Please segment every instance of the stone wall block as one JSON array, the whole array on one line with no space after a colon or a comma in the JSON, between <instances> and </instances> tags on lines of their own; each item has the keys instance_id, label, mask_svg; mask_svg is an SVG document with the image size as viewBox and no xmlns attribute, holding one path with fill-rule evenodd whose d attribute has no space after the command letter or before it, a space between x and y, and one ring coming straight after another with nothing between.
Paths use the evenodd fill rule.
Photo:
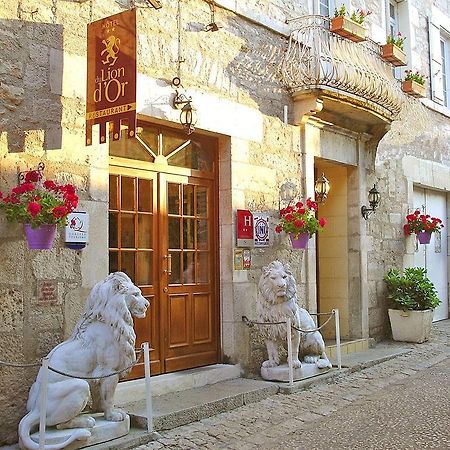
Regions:
<instances>
[{"instance_id":1,"label":"stone wall block","mask_svg":"<svg viewBox=\"0 0 450 450\"><path fill-rule=\"evenodd\" d=\"M31 60L35 63L40 66L47 67L47 66L49 62L49 47L42 45L38 43L34 43L29 49L29 56Z\"/></svg>"},{"instance_id":2,"label":"stone wall block","mask_svg":"<svg viewBox=\"0 0 450 450\"><path fill-rule=\"evenodd\" d=\"M44 87L48 84L47 67L42 67L35 64L27 64L25 72L24 81L24 85L26 89L31 90L38 90Z\"/></svg>"},{"instance_id":3,"label":"stone wall block","mask_svg":"<svg viewBox=\"0 0 450 450\"><path fill-rule=\"evenodd\" d=\"M24 266L25 254L25 241L5 241L0 246L0 283L18 286L24 282L25 272ZM22 224L17 226L7 223L2 226L0 221L0 233L4 227L7 237L9 230L14 230L14 234L17 233L18 229L22 228ZM2 237L6 237L5 236L2 232Z\"/></svg>"},{"instance_id":4,"label":"stone wall block","mask_svg":"<svg viewBox=\"0 0 450 450\"><path fill-rule=\"evenodd\" d=\"M23 325L23 293L18 290L12 289L0 289L0 296L2 303L2 307L0 311L0 333L17 331L21 329Z\"/></svg>"},{"instance_id":5,"label":"stone wall block","mask_svg":"<svg viewBox=\"0 0 450 450\"><path fill-rule=\"evenodd\" d=\"M56 245L54 249L39 252L32 260L32 271L37 280L51 280L64 279L71 280L80 278L77 268L79 265L81 257L76 251L64 248L57 248Z\"/></svg>"}]
</instances>

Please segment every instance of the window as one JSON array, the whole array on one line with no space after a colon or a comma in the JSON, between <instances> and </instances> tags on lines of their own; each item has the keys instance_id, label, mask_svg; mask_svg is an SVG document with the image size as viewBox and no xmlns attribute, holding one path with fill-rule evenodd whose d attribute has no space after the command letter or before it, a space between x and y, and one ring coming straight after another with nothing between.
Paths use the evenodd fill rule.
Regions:
<instances>
[{"instance_id":1,"label":"window","mask_svg":"<svg viewBox=\"0 0 450 450\"><path fill-rule=\"evenodd\" d=\"M395 37L397 34L399 30L398 23L398 13L397 2L392 0L388 1L388 24L387 22L388 29L387 31L390 36Z\"/></svg>"},{"instance_id":2,"label":"window","mask_svg":"<svg viewBox=\"0 0 450 450\"><path fill-rule=\"evenodd\" d=\"M441 38L440 42L441 52L442 76L442 82L443 96L444 106L450 107L450 39L448 35L441 34Z\"/></svg>"},{"instance_id":3,"label":"window","mask_svg":"<svg viewBox=\"0 0 450 450\"><path fill-rule=\"evenodd\" d=\"M319 0L319 14L326 17L332 16L334 13L335 4L334 0Z\"/></svg>"}]
</instances>

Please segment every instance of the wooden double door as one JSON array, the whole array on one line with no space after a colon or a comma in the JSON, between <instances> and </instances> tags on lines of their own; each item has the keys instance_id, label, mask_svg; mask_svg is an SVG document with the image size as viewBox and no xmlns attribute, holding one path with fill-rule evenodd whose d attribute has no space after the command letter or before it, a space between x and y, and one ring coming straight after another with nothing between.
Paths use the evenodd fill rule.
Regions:
<instances>
[{"instance_id":1,"label":"wooden double door","mask_svg":"<svg viewBox=\"0 0 450 450\"><path fill-rule=\"evenodd\" d=\"M110 271L120 270L127 273L140 288L151 304L145 319L135 320L138 347L144 341L150 342L152 375L212 364L218 362L218 301L216 291L216 213L214 180L158 171L110 166L109 243ZM143 376L143 364L138 364L130 376L134 378Z\"/></svg>"}]
</instances>

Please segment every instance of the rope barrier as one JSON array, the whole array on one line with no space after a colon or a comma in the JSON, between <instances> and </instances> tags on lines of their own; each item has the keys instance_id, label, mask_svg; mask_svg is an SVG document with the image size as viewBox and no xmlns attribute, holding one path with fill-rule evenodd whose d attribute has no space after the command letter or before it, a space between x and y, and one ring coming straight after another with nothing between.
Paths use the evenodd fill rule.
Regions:
<instances>
[{"instance_id":1,"label":"rope barrier","mask_svg":"<svg viewBox=\"0 0 450 450\"><path fill-rule=\"evenodd\" d=\"M322 325L314 329L308 330L303 330L293 325L292 324L292 328L300 332L305 333L310 333L314 332L319 331L333 318L333 315L331 315Z\"/></svg>"},{"instance_id":2,"label":"rope barrier","mask_svg":"<svg viewBox=\"0 0 450 450\"><path fill-rule=\"evenodd\" d=\"M295 329L295 330L305 334L312 333L320 330L334 317L334 312L329 313L319 313L315 315L329 315L330 317L320 326L316 328L308 330L304 330L293 325L291 325L291 328ZM265 326L276 325L285 325L286 323L285 321L281 322L263 322L253 321L249 319L245 316L242 316L242 320L244 324L251 328L255 325L261 325Z\"/></svg>"},{"instance_id":3,"label":"rope barrier","mask_svg":"<svg viewBox=\"0 0 450 450\"><path fill-rule=\"evenodd\" d=\"M129 370L138 364L143 354L143 348L139 349L135 349L135 352L139 352L137 356L136 361L125 368L119 371L114 372L107 375L98 376L92 377L87 377L77 376L63 372L49 366L48 369L53 372L70 378L74 378L87 380L91 380L107 378L113 376L118 375ZM22 364L0 360L0 366L4 366L20 368L42 366L42 359L40 359L39 362L27 364Z\"/></svg>"},{"instance_id":4,"label":"rope barrier","mask_svg":"<svg viewBox=\"0 0 450 450\"><path fill-rule=\"evenodd\" d=\"M119 371L114 372L107 375L97 376L93 377L89 377L77 376L63 372L49 366L48 369L51 371L66 377L87 380L93 380L107 378L109 377L118 375L129 370L137 364L142 356L143 352L142 348L139 353L139 355L135 362L131 364L127 367Z\"/></svg>"},{"instance_id":5,"label":"rope barrier","mask_svg":"<svg viewBox=\"0 0 450 450\"><path fill-rule=\"evenodd\" d=\"M27 364L23 364L5 361L0 360L0 366L16 367L17 368L34 367L41 366L41 362Z\"/></svg>"}]
</instances>

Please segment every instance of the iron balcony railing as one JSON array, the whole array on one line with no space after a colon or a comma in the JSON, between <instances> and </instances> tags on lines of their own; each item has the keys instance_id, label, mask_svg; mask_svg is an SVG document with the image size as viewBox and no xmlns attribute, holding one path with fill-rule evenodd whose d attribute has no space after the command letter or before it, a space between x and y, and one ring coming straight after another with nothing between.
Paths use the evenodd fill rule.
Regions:
<instances>
[{"instance_id":1,"label":"iron balcony railing","mask_svg":"<svg viewBox=\"0 0 450 450\"><path fill-rule=\"evenodd\" d=\"M375 109L392 119L399 113L406 99L399 82L394 78L392 66L381 58L379 45L370 40L359 43L355 43L330 32L330 19L322 16L305 16L289 21L293 29L290 35L288 48L283 58L280 69L283 81L293 93L297 93L310 90L324 89L341 97L343 94L365 104L371 109Z\"/></svg>"}]
</instances>

